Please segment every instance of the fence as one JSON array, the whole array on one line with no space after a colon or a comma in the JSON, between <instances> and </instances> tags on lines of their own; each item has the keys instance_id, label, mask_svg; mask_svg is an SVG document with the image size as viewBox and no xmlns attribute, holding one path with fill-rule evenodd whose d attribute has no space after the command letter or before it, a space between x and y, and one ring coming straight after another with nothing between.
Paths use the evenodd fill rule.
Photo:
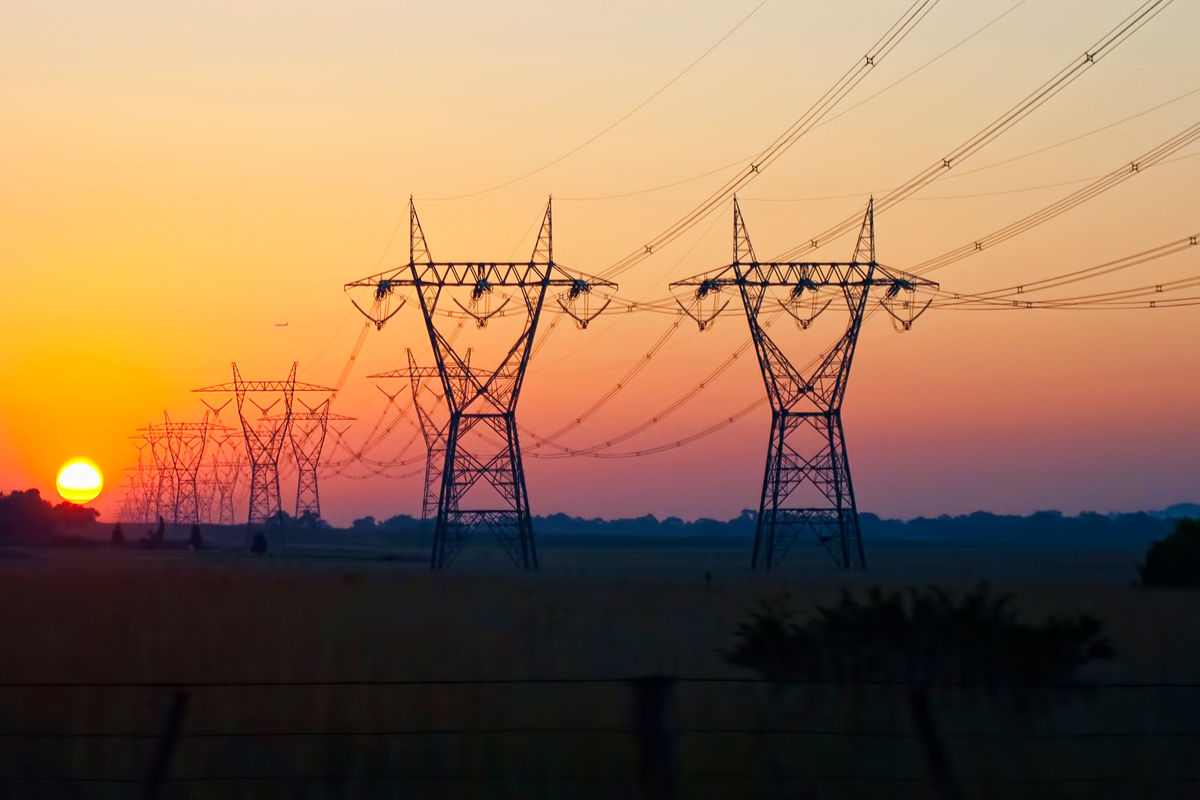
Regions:
<instances>
[{"instance_id":1,"label":"fence","mask_svg":"<svg viewBox=\"0 0 1200 800\"><path fill-rule=\"evenodd\" d=\"M900 682L779 684L750 679L650 676L638 678L388 681L0 682L0 795L39 797L624 797L642 798L948 795L1003 797L1195 797L1200 795L1200 683L1106 683L1061 685L1017 711L966 685L927 687ZM930 736L904 702L916 688L933 694L935 746L943 747L948 763L940 768L929 752Z\"/></svg>"}]
</instances>

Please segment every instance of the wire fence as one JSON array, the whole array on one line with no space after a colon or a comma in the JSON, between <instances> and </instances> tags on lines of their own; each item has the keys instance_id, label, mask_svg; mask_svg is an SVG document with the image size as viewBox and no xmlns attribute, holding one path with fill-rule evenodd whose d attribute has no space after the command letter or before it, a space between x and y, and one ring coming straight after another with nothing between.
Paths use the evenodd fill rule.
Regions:
<instances>
[{"instance_id":1,"label":"wire fence","mask_svg":"<svg viewBox=\"0 0 1200 800\"><path fill-rule=\"evenodd\" d=\"M942 696L936 746L949 748L965 796L1200 797L1200 682L1111 682L1059 684L1052 692L1067 710L1051 702L1020 714L995 712L992 705L961 714L961 698L984 686L900 681L772 682L749 678L647 676L643 677L405 680L0 681L0 797L87 796L193 797L260 796L323 797L757 797L806 786L813 796L871 796L885 787L903 793L942 786L948 777L922 756L931 734L909 718L903 699L916 689ZM1081 704L1067 698L1087 693Z\"/></svg>"}]
</instances>

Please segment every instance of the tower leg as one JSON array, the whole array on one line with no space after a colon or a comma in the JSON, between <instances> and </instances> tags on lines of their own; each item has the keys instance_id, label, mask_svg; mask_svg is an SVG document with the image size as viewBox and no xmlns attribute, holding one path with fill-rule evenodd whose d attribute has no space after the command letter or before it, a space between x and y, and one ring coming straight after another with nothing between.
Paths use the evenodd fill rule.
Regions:
<instances>
[{"instance_id":1,"label":"tower leg","mask_svg":"<svg viewBox=\"0 0 1200 800\"><path fill-rule=\"evenodd\" d=\"M514 413L503 414L452 414L447 431L446 454L442 475L430 568L435 571L447 569L475 528L486 527L501 542L509 556L517 566L527 570L537 569L538 563ZM476 427L485 427L486 433L503 439L498 448L472 433Z\"/></svg>"},{"instance_id":2,"label":"tower leg","mask_svg":"<svg viewBox=\"0 0 1200 800\"><path fill-rule=\"evenodd\" d=\"M845 569L866 569L865 555L860 526L841 417L839 410L831 415L830 433L833 438L834 463L840 477L839 508L841 515L842 558L840 565Z\"/></svg>"},{"instance_id":3,"label":"tower leg","mask_svg":"<svg viewBox=\"0 0 1200 800\"><path fill-rule=\"evenodd\" d=\"M865 558L839 411L795 413L779 411L774 413L752 562L752 567L770 570L781 561L792 544L802 535L814 535L824 546L836 563L843 569L865 569Z\"/></svg>"},{"instance_id":4,"label":"tower leg","mask_svg":"<svg viewBox=\"0 0 1200 800\"><path fill-rule=\"evenodd\" d=\"M518 541L522 568L526 570L537 570L538 564L528 497L515 418L515 414L510 413L506 418L507 443L511 468Z\"/></svg>"},{"instance_id":5,"label":"tower leg","mask_svg":"<svg viewBox=\"0 0 1200 800\"><path fill-rule=\"evenodd\" d=\"M783 418L781 412L773 412L764 479L756 530L751 567L756 570L760 566L769 571L776 562L775 553L775 533L779 501L781 468L783 445Z\"/></svg>"},{"instance_id":6,"label":"tower leg","mask_svg":"<svg viewBox=\"0 0 1200 800\"><path fill-rule=\"evenodd\" d=\"M430 568L433 572L448 568L453 556L450 545L453 538L451 527L457 524L457 509L455 479L457 472L455 465L458 448L458 435L462 415L452 414L447 430L447 442L441 476L441 484L431 553Z\"/></svg>"}]
</instances>

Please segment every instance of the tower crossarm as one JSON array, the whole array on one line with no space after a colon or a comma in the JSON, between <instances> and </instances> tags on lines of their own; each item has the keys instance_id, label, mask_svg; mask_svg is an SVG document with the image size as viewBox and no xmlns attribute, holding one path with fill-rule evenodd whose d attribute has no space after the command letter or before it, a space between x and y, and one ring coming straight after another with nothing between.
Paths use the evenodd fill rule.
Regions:
<instances>
[{"instance_id":1,"label":"tower crossarm","mask_svg":"<svg viewBox=\"0 0 1200 800\"><path fill-rule=\"evenodd\" d=\"M291 382L284 380L268 380L266 381L247 381L229 382L193 389L194 392L263 392L333 392L334 388L299 381Z\"/></svg>"},{"instance_id":2,"label":"tower crossarm","mask_svg":"<svg viewBox=\"0 0 1200 800\"><path fill-rule=\"evenodd\" d=\"M674 282L668 285L681 310L695 321L702 331L720 314L738 292L748 292L745 299L751 301L753 313L757 314L768 290L787 290L787 301L781 304L804 328L829 304L820 300L823 290L838 289L851 301L851 296L874 290L883 292L878 302L902 329L908 329L916 318L928 308L939 286L937 282L871 261L823 262L736 262ZM799 315L792 310L806 297L811 303L810 316Z\"/></svg>"},{"instance_id":3,"label":"tower crossarm","mask_svg":"<svg viewBox=\"0 0 1200 800\"><path fill-rule=\"evenodd\" d=\"M544 285L554 287L571 287L584 291L599 287L617 288L614 282L571 270L555 262L477 262L414 262L346 283L345 288L370 288L386 292L395 288L428 286L457 287L515 287Z\"/></svg>"},{"instance_id":4,"label":"tower crossarm","mask_svg":"<svg viewBox=\"0 0 1200 800\"><path fill-rule=\"evenodd\" d=\"M323 414L317 411L294 412L290 416L290 421L319 421L323 420L331 422L336 421L356 421L357 417L333 413ZM273 414L260 417L261 421L280 422L284 421L288 418L281 414Z\"/></svg>"},{"instance_id":5,"label":"tower crossarm","mask_svg":"<svg viewBox=\"0 0 1200 800\"><path fill-rule=\"evenodd\" d=\"M441 377L437 367L431 366L425 367L403 368L367 375L368 379L437 379Z\"/></svg>"},{"instance_id":6,"label":"tower crossarm","mask_svg":"<svg viewBox=\"0 0 1200 800\"><path fill-rule=\"evenodd\" d=\"M727 287L749 286L767 288L883 287L897 285L903 288L916 287L935 289L939 286L937 282L887 267L876 262L753 262L732 264L671 283L671 289L691 289L697 297L721 291Z\"/></svg>"}]
</instances>

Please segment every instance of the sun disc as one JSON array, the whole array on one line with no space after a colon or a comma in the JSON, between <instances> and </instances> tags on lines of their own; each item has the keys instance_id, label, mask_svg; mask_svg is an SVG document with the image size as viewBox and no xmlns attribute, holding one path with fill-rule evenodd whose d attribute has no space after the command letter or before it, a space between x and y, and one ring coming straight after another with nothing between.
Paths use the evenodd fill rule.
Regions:
<instances>
[{"instance_id":1,"label":"sun disc","mask_svg":"<svg viewBox=\"0 0 1200 800\"><path fill-rule=\"evenodd\" d=\"M61 497L71 503L82 504L95 499L100 493L103 487L103 480L99 469L94 463L86 459L74 459L63 466L60 470L57 477L57 490Z\"/></svg>"}]
</instances>

